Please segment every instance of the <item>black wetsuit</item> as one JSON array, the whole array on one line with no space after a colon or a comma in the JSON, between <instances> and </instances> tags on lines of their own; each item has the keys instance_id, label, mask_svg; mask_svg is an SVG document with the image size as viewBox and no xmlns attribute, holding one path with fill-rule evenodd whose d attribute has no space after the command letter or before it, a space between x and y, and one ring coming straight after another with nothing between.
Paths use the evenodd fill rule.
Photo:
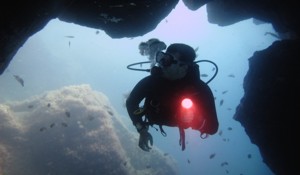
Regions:
<instances>
[{"instance_id":1,"label":"black wetsuit","mask_svg":"<svg viewBox=\"0 0 300 175\"><path fill-rule=\"evenodd\" d=\"M168 80L158 75L149 75L138 82L130 94L126 102L127 111L133 123L136 124L137 122L142 123L142 116L144 115L147 117L150 124L164 125L169 126L178 126L178 121L176 117L178 114L178 110L180 107L181 100L185 97L193 98L192 99L199 110L201 114L198 116L190 127L197 130L199 129L201 133L212 134L216 133L218 129L218 123L213 94L208 85L202 81L199 77L193 78L189 76L179 80ZM136 110L140 108L140 104L145 98L144 104L141 105L145 110L140 113L135 113ZM201 124L198 120L201 115L201 120L205 118L205 126L200 130L199 128Z\"/></svg>"}]
</instances>

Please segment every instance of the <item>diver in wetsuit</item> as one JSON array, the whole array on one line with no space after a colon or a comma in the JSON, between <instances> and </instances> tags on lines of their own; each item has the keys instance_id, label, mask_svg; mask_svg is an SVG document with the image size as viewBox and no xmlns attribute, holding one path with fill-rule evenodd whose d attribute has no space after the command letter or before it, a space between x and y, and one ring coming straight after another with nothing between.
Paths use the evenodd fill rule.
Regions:
<instances>
[{"instance_id":1,"label":"diver in wetsuit","mask_svg":"<svg viewBox=\"0 0 300 175\"><path fill-rule=\"evenodd\" d=\"M159 66L154 66L151 70L151 74L138 82L133 89L126 101L126 105L128 113L133 123L140 135L139 140L139 147L143 150L148 152L151 148L148 142L152 145L153 141L152 135L148 131L149 126L155 125L159 125L162 134L166 134L163 130L162 126L178 127L180 132L180 142L183 151L185 148L185 140L184 129L191 127L192 129L200 131L201 135L211 135L216 133L219 125L216 112L213 94L208 85L200 79L199 72L199 67L195 62L196 54L193 48L185 44L180 43L176 43L170 45L165 52L158 52L156 55L156 62ZM185 99L190 108L185 109L180 105L185 105ZM144 99L144 104L140 104Z\"/></svg>"}]
</instances>

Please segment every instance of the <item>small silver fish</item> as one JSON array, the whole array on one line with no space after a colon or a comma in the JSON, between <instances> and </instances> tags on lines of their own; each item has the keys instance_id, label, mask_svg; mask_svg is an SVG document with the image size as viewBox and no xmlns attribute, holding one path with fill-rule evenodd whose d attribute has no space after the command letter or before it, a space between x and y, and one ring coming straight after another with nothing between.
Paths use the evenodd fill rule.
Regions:
<instances>
[{"instance_id":1,"label":"small silver fish","mask_svg":"<svg viewBox=\"0 0 300 175\"><path fill-rule=\"evenodd\" d=\"M214 153L209 156L210 159L214 158L216 154Z\"/></svg>"},{"instance_id":2,"label":"small silver fish","mask_svg":"<svg viewBox=\"0 0 300 175\"><path fill-rule=\"evenodd\" d=\"M41 132L46 130L47 128L45 127L41 127L40 130Z\"/></svg>"},{"instance_id":3,"label":"small silver fish","mask_svg":"<svg viewBox=\"0 0 300 175\"><path fill-rule=\"evenodd\" d=\"M66 111L65 114L69 119L71 116L70 112L68 111Z\"/></svg>"},{"instance_id":4,"label":"small silver fish","mask_svg":"<svg viewBox=\"0 0 300 175\"><path fill-rule=\"evenodd\" d=\"M249 158L247 159L249 159L253 158L252 157L251 153L250 155L249 153L247 157Z\"/></svg>"},{"instance_id":5,"label":"small silver fish","mask_svg":"<svg viewBox=\"0 0 300 175\"><path fill-rule=\"evenodd\" d=\"M24 81L21 77L17 75L13 75L16 80L22 85L23 88L24 86Z\"/></svg>"},{"instance_id":6,"label":"small silver fish","mask_svg":"<svg viewBox=\"0 0 300 175\"><path fill-rule=\"evenodd\" d=\"M91 121L95 118L94 116L90 115L88 115L88 120Z\"/></svg>"},{"instance_id":7,"label":"small silver fish","mask_svg":"<svg viewBox=\"0 0 300 175\"><path fill-rule=\"evenodd\" d=\"M224 102L223 98L220 102L220 106L222 106Z\"/></svg>"},{"instance_id":8,"label":"small silver fish","mask_svg":"<svg viewBox=\"0 0 300 175\"><path fill-rule=\"evenodd\" d=\"M221 93L224 94L228 92L228 90L226 90Z\"/></svg>"},{"instance_id":9,"label":"small silver fish","mask_svg":"<svg viewBox=\"0 0 300 175\"><path fill-rule=\"evenodd\" d=\"M208 75L206 74L202 74L199 76L204 77L208 77Z\"/></svg>"},{"instance_id":10,"label":"small silver fish","mask_svg":"<svg viewBox=\"0 0 300 175\"><path fill-rule=\"evenodd\" d=\"M76 38L74 36L69 35L67 36L64 37L71 38Z\"/></svg>"},{"instance_id":11,"label":"small silver fish","mask_svg":"<svg viewBox=\"0 0 300 175\"><path fill-rule=\"evenodd\" d=\"M112 116L114 115L112 111L108 110L107 112Z\"/></svg>"},{"instance_id":12,"label":"small silver fish","mask_svg":"<svg viewBox=\"0 0 300 175\"><path fill-rule=\"evenodd\" d=\"M50 128L53 128L55 125L55 123L52 123L50 126Z\"/></svg>"},{"instance_id":13,"label":"small silver fish","mask_svg":"<svg viewBox=\"0 0 300 175\"><path fill-rule=\"evenodd\" d=\"M234 78L236 76L233 74L229 74L228 77L230 77Z\"/></svg>"},{"instance_id":14,"label":"small silver fish","mask_svg":"<svg viewBox=\"0 0 300 175\"><path fill-rule=\"evenodd\" d=\"M222 166L228 165L228 162L222 162L221 165Z\"/></svg>"}]
</instances>

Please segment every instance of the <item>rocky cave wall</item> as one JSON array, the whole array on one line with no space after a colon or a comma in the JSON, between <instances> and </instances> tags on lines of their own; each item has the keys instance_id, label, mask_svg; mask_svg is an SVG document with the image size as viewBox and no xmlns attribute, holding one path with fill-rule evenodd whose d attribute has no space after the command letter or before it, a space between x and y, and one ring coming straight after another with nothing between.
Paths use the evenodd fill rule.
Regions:
<instances>
[{"instance_id":1,"label":"rocky cave wall","mask_svg":"<svg viewBox=\"0 0 300 175\"><path fill-rule=\"evenodd\" d=\"M244 127L252 142L258 146L265 162L276 175L296 174L296 157L299 153L296 142L296 118L299 114L300 105L298 100L299 94L299 60L298 62L300 46L298 37L300 25L297 17L300 10L295 0L280 1L276 0L195 0L182 0L190 10L196 10L206 4L209 22L222 26L226 26L251 18L271 23L282 39L274 43L268 48L253 55L249 60L249 70L244 80L245 95L237 109L234 119L240 122ZM51 19L57 18L64 21L105 31L111 38L133 37L140 36L153 30L160 21L166 17L177 4L179 0L152 0L112 0L108 1L100 0L31 0L27 1L8 1L0 7L1 12L0 45L0 76L18 50L30 36L41 30Z\"/></svg>"}]
</instances>

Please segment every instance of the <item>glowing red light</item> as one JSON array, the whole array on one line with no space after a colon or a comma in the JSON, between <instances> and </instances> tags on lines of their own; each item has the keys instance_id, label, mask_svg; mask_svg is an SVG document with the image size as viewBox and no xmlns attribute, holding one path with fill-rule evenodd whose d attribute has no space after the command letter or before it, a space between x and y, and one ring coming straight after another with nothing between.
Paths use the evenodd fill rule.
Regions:
<instances>
[{"instance_id":1,"label":"glowing red light","mask_svg":"<svg viewBox=\"0 0 300 175\"><path fill-rule=\"evenodd\" d=\"M181 105L183 107L187 109L191 108L193 104L192 100L188 98L186 98L182 100Z\"/></svg>"}]
</instances>

